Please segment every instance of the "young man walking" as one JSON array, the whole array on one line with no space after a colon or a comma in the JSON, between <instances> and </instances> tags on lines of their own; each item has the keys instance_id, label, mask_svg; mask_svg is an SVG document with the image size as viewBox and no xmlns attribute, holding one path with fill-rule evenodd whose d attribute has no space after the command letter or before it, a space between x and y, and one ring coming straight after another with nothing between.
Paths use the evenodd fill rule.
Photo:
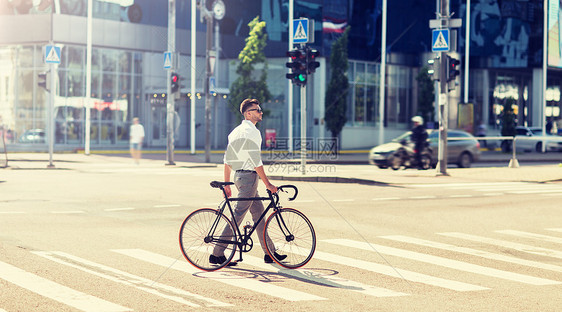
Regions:
<instances>
[{"instance_id":1,"label":"young man walking","mask_svg":"<svg viewBox=\"0 0 562 312\"><path fill-rule=\"evenodd\" d=\"M240 111L244 118L240 125L235 128L228 136L228 144L224 159L224 182L231 182L231 172L235 170L234 179L234 183L239 192L238 197L258 197L258 183L260 179L262 180L268 190L273 193L277 193L277 187L271 183L265 173L261 157L261 150L262 138L260 132L256 127L256 123L262 120L263 114L259 101L255 99L245 99L240 106ZM237 225L242 221L247 211L249 210L255 223L264 211L263 205L261 201L237 201L234 212ZM220 264L226 261L224 254L225 245L217 245L209 259L210 263L216 264ZM260 243L265 255L263 260L267 263L273 263L273 259L267 254L266 243L262 235L258 235ZM260 234L264 232L264 223L262 220L257 227L256 232ZM286 255L280 255L275 252L274 255L276 259L280 261L286 258ZM228 198L232 195L231 187L228 184L225 189ZM229 235L230 233L223 233L223 235ZM268 236L267 240L271 243Z\"/></svg>"}]
</instances>

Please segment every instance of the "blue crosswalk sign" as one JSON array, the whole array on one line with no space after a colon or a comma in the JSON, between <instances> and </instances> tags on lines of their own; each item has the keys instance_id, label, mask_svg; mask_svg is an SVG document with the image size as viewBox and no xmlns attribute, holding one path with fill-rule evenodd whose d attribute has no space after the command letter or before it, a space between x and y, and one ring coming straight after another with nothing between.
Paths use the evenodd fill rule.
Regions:
<instances>
[{"instance_id":1,"label":"blue crosswalk sign","mask_svg":"<svg viewBox=\"0 0 562 312\"><path fill-rule=\"evenodd\" d=\"M164 69L168 69L172 68L172 53L170 52L164 52Z\"/></svg>"},{"instance_id":2,"label":"blue crosswalk sign","mask_svg":"<svg viewBox=\"0 0 562 312\"><path fill-rule=\"evenodd\" d=\"M432 31L432 51L435 52L447 52L450 50L449 39L449 29L438 29Z\"/></svg>"},{"instance_id":3,"label":"blue crosswalk sign","mask_svg":"<svg viewBox=\"0 0 562 312\"><path fill-rule=\"evenodd\" d=\"M309 20L307 19L299 19L297 20L293 20L293 43L307 43L309 40Z\"/></svg>"},{"instance_id":4,"label":"blue crosswalk sign","mask_svg":"<svg viewBox=\"0 0 562 312\"><path fill-rule=\"evenodd\" d=\"M47 63L60 64L61 60L61 48L54 45L47 45L45 48L45 63Z\"/></svg>"}]
</instances>

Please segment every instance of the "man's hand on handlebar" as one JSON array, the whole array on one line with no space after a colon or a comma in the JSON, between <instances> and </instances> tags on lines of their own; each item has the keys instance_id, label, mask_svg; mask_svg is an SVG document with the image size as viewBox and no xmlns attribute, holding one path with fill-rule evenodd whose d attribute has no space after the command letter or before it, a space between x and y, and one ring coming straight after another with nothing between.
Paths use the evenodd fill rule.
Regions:
<instances>
[{"instance_id":1,"label":"man's hand on handlebar","mask_svg":"<svg viewBox=\"0 0 562 312\"><path fill-rule=\"evenodd\" d=\"M268 190L272 193L277 193L278 189L277 187L270 183L266 185L267 190Z\"/></svg>"}]
</instances>

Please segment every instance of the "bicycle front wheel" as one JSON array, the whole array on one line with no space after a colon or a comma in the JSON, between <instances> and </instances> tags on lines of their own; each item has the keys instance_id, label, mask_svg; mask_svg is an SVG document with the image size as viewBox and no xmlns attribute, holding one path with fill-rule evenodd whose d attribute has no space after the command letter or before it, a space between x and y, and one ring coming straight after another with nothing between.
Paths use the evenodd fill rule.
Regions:
<instances>
[{"instance_id":1,"label":"bicycle front wheel","mask_svg":"<svg viewBox=\"0 0 562 312\"><path fill-rule=\"evenodd\" d=\"M265 236L266 247L270 256L275 262L284 267L294 269L302 266L309 262L314 253L316 245L316 238L314 229L311 223L306 216L299 211L291 208L282 208L272 214L266 222L263 235ZM274 254L279 254L281 259L277 259Z\"/></svg>"},{"instance_id":2,"label":"bicycle front wheel","mask_svg":"<svg viewBox=\"0 0 562 312\"><path fill-rule=\"evenodd\" d=\"M181 226L179 234L179 241L182 252L187 261L199 269L207 271L211 271L219 269L227 265L235 255L237 239L232 222L223 214L214 209L204 208L192 212L184 221Z\"/></svg>"}]
</instances>

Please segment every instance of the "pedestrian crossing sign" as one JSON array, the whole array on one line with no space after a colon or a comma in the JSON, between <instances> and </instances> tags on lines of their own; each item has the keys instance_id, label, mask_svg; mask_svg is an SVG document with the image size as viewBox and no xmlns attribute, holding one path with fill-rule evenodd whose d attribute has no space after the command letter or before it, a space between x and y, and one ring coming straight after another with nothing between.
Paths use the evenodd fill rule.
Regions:
<instances>
[{"instance_id":1,"label":"pedestrian crossing sign","mask_svg":"<svg viewBox=\"0 0 562 312\"><path fill-rule=\"evenodd\" d=\"M432 31L432 51L435 52L447 52L450 50L449 39L449 29L437 29Z\"/></svg>"},{"instance_id":2,"label":"pedestrian crossing sign","mask_svg":"<svg viewBox=\"0 0 562 312\"><path fill-rule=\"evenodd\" d=\"M45 63L49 63L60 64L61 60L61 52L60 47L56 47L55 45L47 45L45 48Z\"/></svg>"},{"instance_id":3,"label":"pedestrian crossing sign","mask_svg":"<svg viewBox=\"0 0 562 312\"><path fill-rule=\"evenodd\" d=\"M307 19L299 19L297 20L293 20L293 43L305 43L309 42L309 20Z\"/></svg>"},{"instance_id":4,"label":"pedestrian crossing sign","mask_svg":"<svg viewBox=\"0 0 562 312\"><path fill-rule=\"evenodd\" d=\"M164 69L168 69L172 68L172 53L168 51L167 51L165 52L164 53Z\"/></svg>"}]
</instances>

